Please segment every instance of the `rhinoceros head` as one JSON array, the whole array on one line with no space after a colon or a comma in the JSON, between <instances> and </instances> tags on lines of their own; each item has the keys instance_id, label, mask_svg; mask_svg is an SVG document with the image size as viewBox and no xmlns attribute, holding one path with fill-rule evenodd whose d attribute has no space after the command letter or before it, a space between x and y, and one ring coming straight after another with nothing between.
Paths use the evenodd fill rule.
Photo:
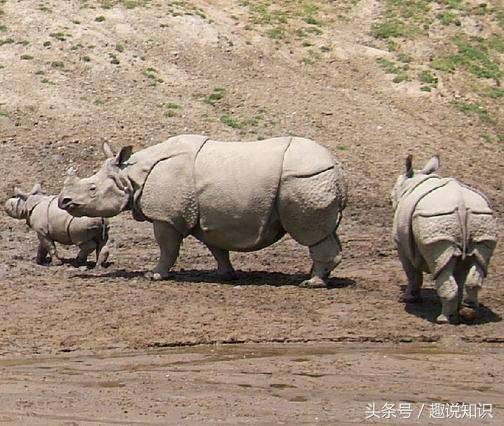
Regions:
<instances>
[{"instance_id":1,"label":"rhinoceros head","mask_svg":"<svg viewBox=\"0 0 504 426\"><path fill-rule=\"evenodd\" d=\"M72 171L65 181L63 189L58 198L58 206L67 211L74 216L105 217L111 217L116 215L127 208L131 194L131 186L122 172L123 165L128 160L132 153L132 146L124 147L116 156L112 151L109 145L105 142L103 145L103 150L107 158L99 171L90 177L79 179Z\"/></svg>"},{"instance_id":2,"label":"rhinoceros head","mask_svg":"<svg viewBox=\"0 0 504 426\"><path fill-rule=\"evenodd\" d=\"M4 208L8 215L14 218L21 219L25 219L29 213L29 209L27 205L27 201L30 196L37 195L42 193L41 186L37 182L29 193L25 193L20 189L16 187L14 190L14 197L9 198L5 203Z\"/></svg>"},{"instance_id":3,"label":"rhinoceros head","mask_svg":"<svg viewBox=\"0 0 504 426\"><path fill-rule=\"evenodd\" d=\"M403 174L399 175L392 191L391 192L390 197L393 209L395 210L402 195L407 191L409 187L415 184L416 178L432 174L439 168L440 162L439 156L435 155L427 162L423 169L415 171L412 162L413 158L411 154L407 156L405 163L405 171Z\"/></svg>"}]
</instances>

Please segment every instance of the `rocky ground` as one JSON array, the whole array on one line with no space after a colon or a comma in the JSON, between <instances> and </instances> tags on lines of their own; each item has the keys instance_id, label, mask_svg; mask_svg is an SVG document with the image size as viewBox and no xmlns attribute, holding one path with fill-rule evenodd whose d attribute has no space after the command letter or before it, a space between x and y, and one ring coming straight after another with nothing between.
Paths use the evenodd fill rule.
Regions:
<instances>
[{"instance_id":1,"label":"rocky ground","mask_svg":"<svg viewBox=\"0 0 504 426\"><path fill-rule=\"evenodd\" d=\"M460 401L490 401L502 408L502 391L490 378L502 373L504 250L498 245L481 297L481 316L475 323L444 326L433 323L441 307L429 279L426 283L424 305L405 305L398 302L405 280L390 238L392 213L387 196L409 151L421 165L434 153L441 154L442 174L453 175L485 192L494 204L502 236L503 201L502 93L499 84L502 56L502 13L498 2L487 2L483 12L475 2L410 2L435 4L419 15L394 9L388 1L296 2L199 1L176 2L136 1L0 1L0 193L5 200L17 184L28 189L38 180L49 193L59 193L67 167L74 166L83 177L102 163L100 145L105 139L115 147L133 143L136 150L181 133L202 133L216 139L245 140L292 134L313 138L331 149L347 168L352 194L340 230L345 256L326 289L298 289L310 266L307 249L287 238L262 252L231 255L240 279L224 284L218 281L210 253L194 239L186 239L171 279L155 283L144 280L143 272L156 264L157 251L150 224L135 222L125 213L112 220L111 264L106 271L35 265L36 236L22 223L0 214L0 351L2 374L0 417L23 423L26 413L52 413L53 417L30 417L32 423L134 421L163 423L163 416L155 417L149 404L167 385L157 381L154 385L141 373L129 377L126 386L87 386L86 382L123 383L122 369L132 351L137 362L157 371L155 349L174 346L231 343L261 344L296 343L318 365L308 373L329 375L328 382L309 378L295 386L314 386L321 392L299 418L291 404L305 404L305 400L280 404L268 394L268 413L278 406L279 415L244 410L266 385L257 369L250 389L235 399L229 397L231 379L216 359L215 369L225 376L226 386L200 385L211 378L185 373L194 387L180 387L180 398L204 390L203 409L197 402L170 418L170 422L220 420L217 411L244 412L253 417L233 422L315 422L310 416L331 408L319 420L343 419L344 406L352 399L352 422L362 418L366 403L378 398L400 400L409 388L396 372L381 388L365 371L381 361L379 342L394 352L400 345L441 345L446 338L463 349L464 357L436 354L431 364L449 358L450 372L432 379L422 373L430 359L421 351L413 360L396 357L393 362L422 388L415 401ZM287 348L267 366L290 378L300 369ZM66 381L65 368L81 359L97 370L96 377L85 369L77 373L87 379ZM71 395L37 406L57 384L65 383ZM457 380L471 368L479 374L458 393ZM348 380L354 392L323 405ZM94 418L93 402L103 397L103 387L107 393L107 408ZM191 351L179 349L166 356L193 362ZM50 365L53 387L44 387L45 358ZM70 408L85 394L89 405L78 405L81 418ZM391 29L417 29L421 32L389 34ZM483 375L474 365L482 359L488 369ZM76 254L75 248L61 249L68 260ZM38 383L23 395L29 376ZM310 396L293 391L281 400ZM341 376L346 356L353 367ZM333 348L314 355L311 348L327 347ZM368 348L356 355L342 355L357 348ZM137 407L129 418L123 405ZM450 13L459 23L444 24ZM381 32L392 15L396 22ZM135 395L135 382L144 396ZM237 361L231 368L245 368Z\"/></svg>"}]
</instances>

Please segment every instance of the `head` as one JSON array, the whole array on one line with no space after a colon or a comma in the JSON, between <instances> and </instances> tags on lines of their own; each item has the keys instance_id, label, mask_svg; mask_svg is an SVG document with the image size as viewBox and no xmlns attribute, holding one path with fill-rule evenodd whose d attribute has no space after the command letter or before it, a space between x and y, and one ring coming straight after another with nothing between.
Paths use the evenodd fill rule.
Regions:
<instances>
[{"instance_id":1,"label":"head","mask_svg":"<svg viewBox=\"0 0 504 426\"><path fill-rule=\"evenodd\" d=\"M5 203L4 208L7 214L13 218L22 219L26 219L29 213L29 209L27 205L27 201L30 196L42 194L41 185L37 183L32 189L29 193L25 193L20 189L16 187L14 190L14 197L9 198Z\"/></svg>"},{"instance_id":2,"label":"head","mask_svg":"<svg viewBox=\"0 0 504 426\"><path fill-rule=\"evenodd\" d=\"M390 195L391 202L394 210L396 209L400 198L405 191L413 181L412 179L420 176L424 176L432 174L439 168L440 164L439 156L435 155L427 162L423 169L414 171L412 162L413 158L411 154L407 156L405 163L405 172L397 177L396 183Z\"/></svg>"},{"instance_id":3,"label":"head","mask_svg":"<svg viewBox=\"0 0 504 426\"><path fill-rule=\"evenodd\" d=\"M103 145L103 150L107 159L99 171L91 177L79 179L74 172L69 173L58 199L58 206L67 211L74 216L107 217L111 217L116 215L125 210L128 206L131 194L131 187L122 170L132 153L132 146L123 147L118 154L114 154L106 141Z\"/></svg>"}]
</instances>

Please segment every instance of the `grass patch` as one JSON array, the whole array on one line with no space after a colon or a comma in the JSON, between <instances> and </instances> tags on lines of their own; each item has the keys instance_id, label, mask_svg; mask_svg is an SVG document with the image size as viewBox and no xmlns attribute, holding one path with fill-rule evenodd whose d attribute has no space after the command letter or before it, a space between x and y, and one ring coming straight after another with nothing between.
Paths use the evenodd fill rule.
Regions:
<instances>
[{"instance_id":1,"label":"grass patch","mask_svg":"<svg viewBox=\"0 0 504 426\"><path fill-rule=\"evenodd\" d=\"M31 60L35 58L31 55L27 54L22 54L20 57L20 59L25 60Z\"/></svg>"},{"instance_id":2,"label":"grass patch","mask_svg":"<svg viewBox=\"0 0 504 426\"><path fill-rule=\"evenodd\" d=\"M7 31L7 27L5 25L1 24L0 25L0 32L5 32Z\"/></svg>"},{"instance_id":3,"label":"grass patch","mask_svg":"<svg viewBox=\"0 0 504 426\"><path fill-rule=\"evenodd\" d=\"M220 117L220 121L224 124L232 128L236 129L240 129L242 128L242 124L236 119L227 114L225 114Z\"/></svg>"},{"instance_id":4,"label":"grass patch","mask_svg":"<svg viewBox=\"0 0 504 426\"><path fill-rule=\"evenodd\" d=\"M115 47L116 51L118 51L120 53L124 52L124 46L122 44L118 43L118 45L117 43Z\"/></svg>"},{"instance_id":5,"label":"grass patch","mask_svg":"<svg viewBox=\"0 0 504 426\"><path fill-rule=\"evenodd\" d=\"M217 87L219 88L214 88L213 92L211 94L204 98L204 102L210 105L215 106L215 104L223 98L225 94L225 89L223 88Z\"/></svg>"},{"instance_id":6,"label":"grass patch","mask_svg":"<svg viewBox=\"0 0 504 426\"><path fill-rule=\"evenodd\" d=\"M103 16L97 16L95 19L96 22L104 22L106 18Z\"/></svg>"},{"instance_id":7,"label":"grass patch","mask_svg":"<svg viewBox=\"0 0 504 426\"><path fill-rule=\"evenodd\" d=\"M431 71L427 70L424 70L420 72L418 76L418 80L423 83L428 84L436 85L438 83L438 79Z\"/></svg>"},{"instance_id":8,"label":"grass patch","mask_svg":"<svg viewBox=\"0 0 504 426\"><path fill-rule=\"evenodd\" d=\"M64 69L64 62L60 61L55 61L51 62L51 67L53 68L60 69Z\"/></svg>"},{"instance_id":9,"label":"grass patch","mask_svg":"<svg viewBox=\"0 0 504 426\"><path fill-rule=\"evenodd\" d=\"M11 38L6 38L8 39L0 39L0 46L2 46L6 44L12 44L16 41L15 40Z\"/></svg>"},{"instance_id":10,"label":"grass patch","mask_svg":"<svg viewBox=\"0 0 504 426\"><path fill-rule=\"evenodd\" d=\"M476 114L483 123L491 124L495 124L495 120L491 118L488 112L484 107L477 103L469 103L458 101L454 101L450 103L459 111L467 115Z\"/></svg>"},{"instance_id":11,"label":"grass patch","mask_svg":"<svg viewBox=\"0 0 504 426\"><path fill-rule=\"evenodd\" d=\"M384 58L378 58L377 61L380 67L388 74L393 74L395 75L392 81L395 83L400 83L404 81L408 81L409 77L407 72L408 68L407 64L403 65L399 65L395 63Z\"/></svg>"},{"instance_id":12,"label":"grass patch","mask_svg":"<svg viewBox=\"0 0 504 426\"><path fill-rule=\"evenodd\" d=\"M405 38L412 38L416 35L417 31L402 21L398 19L390 19L383 22L379 23L373 25L371 29L371 34L376 38L381 39L396 38L400 37Z\"/></svg>"},{"instance_id":13,"label":"grass patch","mask_svg":"<svg viewBox=\"0 0 504 426\"><path fill-rule=\"evenodd\" d=\"M269 38L274 39L281 39L285 37L285 31L283 28L279 27L276 27L266 31L266 34Z\"/></svg>"},{"instance_id":14,"label":"grass patch","mask_svg":"<svg viewBox=\"0 0 504 426\"><path fill-rule=\"evenodd\" d=\"M91 58L87 55L85 55L82 57L82 61L87 62L91 62Z\"/></svg>"},{"instance_id":15,"label":"grass patch","mask_svg":"<svg viewBox=\"0 0 504 426\"><path fill-rule=\"evenodd\" d=\"M481 94L482 96L487 97L494 99L498 99L499 98L504 97L504 88L494 87L495 88L491 88L484 90Z\"/></svg>"},{"instance_id":16,"label":"grass patch","mask_svg":"<svg viewBox=\"0 0 504 426\"><path fill-rule=\"evenodd\" d=\"M62 32L56 32L54 33L50 33L49 35L59 41L65 41L67 36Z\"/></svg>"},{"instance_id":17,"label":"grass patch","mask_svg":"<svg viewBox=\"0 0 504 426\"><path fill-rule=\"evenodd\" d=\"M144 69L143 74L144 76L151 80L151 85L154 85L158 83L162 83L163 79L158 76L158 74L157 70L151 67Z\"/></svg>"},{"instance_id":18,"label":"grass patch","mask_svg":"<svg viewBox=\"0 0 504 426\"><path fill-rule=\"evenodd\" d=\"M478 38L467 39L460 36L456 36L451 40L457 48L457 53L436 58L431 63L431 67L444 72L450 72L460 68L474 75L479 78L487 78L499 81L503 74L499 64L491 58L491 50L504 49L504 46L501 45L502 41L500 38L492 38L488 39Z\"/></svg>"}]
</instances>

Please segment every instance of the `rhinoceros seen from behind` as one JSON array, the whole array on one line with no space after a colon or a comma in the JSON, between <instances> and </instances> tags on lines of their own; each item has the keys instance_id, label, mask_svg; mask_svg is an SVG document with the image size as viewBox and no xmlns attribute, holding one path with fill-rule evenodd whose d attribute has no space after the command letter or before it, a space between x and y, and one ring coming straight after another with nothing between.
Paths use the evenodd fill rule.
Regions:
<instances>
[{"instance_id":1,"label":"rhinoceros seen from behind","mask_svg":"<svg viewBox=\"0 0 504 426\"><path fill-rule=\"evenodd\" d=\"M59 198L59 206L75 216L114 216L125 210L132 210L135 219L153 222L155 237L161 251L158 265L146 275L155 280L165 278L176 260L182 239L190 234L206 244L217 261L218 273L224 279L234 279L235 273L229 259L229 251L254 251L271 245L287 233L300 244L308 246L313 263L310 279L303 282L305 286L315 287L324 286L331 271L341 261L341 246L336 232L347 197L347 189L341 167L328 150L312 140L296 137L284 137L252 142L221 142L197 135L180 135L132 154L132 147L124 147L116 156L105 142L103 146L107 159L100 170L91 177L79 179L75 176L68 177Z\"/></svg>"},{"instance_id":2,"label":"rhinoceros seen from behind","mask_svg":"<svg viewBox=\"0 0 504 426\"><path fill-rule=\"evenodd\" d=\"M478 307L478 294L488 270L488 265L496 244L496 224L490 204L484 195L452 178L443 178L433 173L439 168L439 159L436 155L419 171L414 171L412 165L412 156L407 156L405 173L399 176L391 194L394 211L393 235L401 262L408 279L408 284L403 300L407 302L421 302L420 292L422 284L423 272L429 272L435 281L437 293L442 302L442 312L437 318L438 323L457 322L459 314L466 319L475 319Z\"/></svg>"},{"instance_id":3,"label":"rhinoceros seen from behind","mask_svg":"<svg viewBox=\"0 0 504 426\"><path fill-rule=\"evenodd\" d=\"M58 265L62 263L58 255L55 242L65 245L77 245L80 249L76 259L79 266L85 264L89 255L92 251L96 251L96 266L103 266L108 258L109 252L107 245L108 237L108 225L106 220L102 218L92 218L86 217L76 218L58 207L56 195L43 195L40 185L36 184L29 194L16 188L14 197L8 199L5 204L5 210L9 216L18 219L25 219L28 226L37 233L39 243L36 260L38 264L43 264L49 255L53 265Z\"/></svg>"}]
</instances>

